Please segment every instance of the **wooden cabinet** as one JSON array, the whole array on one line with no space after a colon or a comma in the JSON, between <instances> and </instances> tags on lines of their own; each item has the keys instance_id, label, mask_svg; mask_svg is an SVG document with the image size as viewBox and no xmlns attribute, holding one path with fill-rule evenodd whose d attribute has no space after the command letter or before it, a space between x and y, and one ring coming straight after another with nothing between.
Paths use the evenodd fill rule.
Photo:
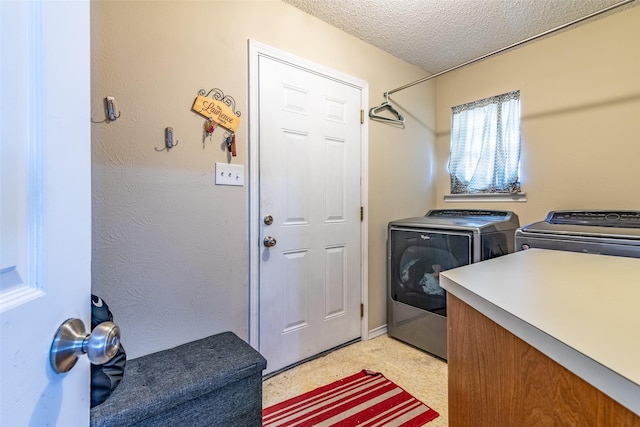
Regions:
<instances>
[{"instance_id":1,"label":"wooden cabinet","mask_svg":"<svg viewBox=\"0 0 640 427\"><path fill-rule=\"evenodd\" d=\"M567 426L640 427L640 418L632 412L545 355L449 293L447 297L448 320L449 423L451 427L548 426Z\"/></svg>"}]
</instances>

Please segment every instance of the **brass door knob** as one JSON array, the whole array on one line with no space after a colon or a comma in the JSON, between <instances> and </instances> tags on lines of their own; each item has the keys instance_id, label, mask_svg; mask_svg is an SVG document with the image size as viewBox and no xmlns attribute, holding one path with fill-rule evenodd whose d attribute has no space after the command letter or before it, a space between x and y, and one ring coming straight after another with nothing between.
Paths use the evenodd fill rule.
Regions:
<instances>
[{"instance_id":1,"label":"brass door knob","mask_svg":"<svg viewBox=\"0 0 640 427\"><path fill-rule=\"evenodd\" d=\"M270 236L266 236L263 241L264 246L270 248L275 246L277 242L276 243L276 239Z\"/></svg>"}]
</instances>

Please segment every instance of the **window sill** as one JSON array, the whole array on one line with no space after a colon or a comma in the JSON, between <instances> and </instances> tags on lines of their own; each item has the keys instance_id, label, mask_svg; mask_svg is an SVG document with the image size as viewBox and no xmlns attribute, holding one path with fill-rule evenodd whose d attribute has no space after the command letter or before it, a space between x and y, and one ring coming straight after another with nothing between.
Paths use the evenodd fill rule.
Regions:
<instances>
[{"instance_id":1,"label":"window sill","mask_svg":"<svg viewBox=\"0 0 640 427\"><path fill-rule=\"evenodd\" d=\"M490 193L468 194L449 194L444 196L444 201L447 202L526 202L527 200L526 193L519 192L521 193Z\"/></svg>"}]
</instances>

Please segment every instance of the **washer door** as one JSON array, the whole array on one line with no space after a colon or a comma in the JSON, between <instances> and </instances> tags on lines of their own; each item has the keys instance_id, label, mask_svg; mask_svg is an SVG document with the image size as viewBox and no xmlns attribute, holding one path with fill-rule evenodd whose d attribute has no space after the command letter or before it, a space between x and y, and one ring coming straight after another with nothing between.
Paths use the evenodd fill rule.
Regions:
<instances>
[{"instance_id":1,"label":"washer door","mask_svg":"<svg viewBox=\"0 0 640 427\"><path fill-rule=\"evenodd\" d=\"M392 228L390 232L390 289L391 299L441 315L446 316L446 292L439 284L439 272L469 264L472 259L472 233L445 231Z\"/></svg>"}]
</instances>

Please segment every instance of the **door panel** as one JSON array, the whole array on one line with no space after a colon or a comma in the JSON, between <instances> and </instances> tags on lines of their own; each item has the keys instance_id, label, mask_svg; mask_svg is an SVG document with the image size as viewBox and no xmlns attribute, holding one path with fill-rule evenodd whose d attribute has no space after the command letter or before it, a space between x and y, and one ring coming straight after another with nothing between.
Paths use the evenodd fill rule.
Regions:
<instances>
[{"instance_id":1,"label":"door panel","mask_svg":"<svg viewBox=\"0 0 640 427\"><path fill-rule=\"evenodd\" d=\"M347 300L348 284L345 275L347 270L346 265L346 257L347 251L345 246L325 248L325 281L324 285L325 291L325 319L345 314L347 309Z\"/></svg>"},{"instance_id":2,"label":"door panel","mask_svg":"<svg viewBox=\"0 0 640 427\"><path fill-rule=\"evenodd\" d=\"M284 179L282 183L284 213L284 225L308 225L310 216L310 196L304 184L310 182L311 162L311 154L309 151L309 135L298 132L283 130L282 135L283 148L282 153L283 157L282 161L283 165ZM274 183L274 188L278 183Z\"/></svg>"},{"instance_id":3,"label":"door panel","mask_svg":"<svg viewBox=\"0 0 640 427\"><path fill-rule=\"evenodd\" d=\"M326 159L324 170L326 186L326 214L325 221L330 222L343 222L346 218L346 199L345 201L346 190L345 186L347 181L346 160L347 155L346 150L346 140L326 139L325 147Z\"/></svg>"},{"instance_id":4,"label":"door panel","mask_svg":"<svg viewBox=\"0 0 640 427\"><path fill-rule=\"evenodd\" d=\"M91 223L89 23L89 2L1 1L0 6L0 44L2 63L0 105L1 152L0 181L2 188L0 227L0 426L86 426L89 422L89 364L86 357L81 358L71 371L62 375L55 373L49 363L49 352L56 330L68 318L80 318L90 328L91 256Z\"/></svg>"},{"instance_id":5,"label":"door panel","mask_svg":"<svg viewBox=\"0 0 640 427\"><path fill-rule=\"evenodd\" d=\"M270 214L274 220L270 225L260 224L260 243L265 236L275 237L277 244L272 247L260 247L260 328L259 349L268 361L267 372L272 372L354 339L360 337L361 240L359 210L360 205L361 95L360 89L308 70L262 56L259 60L260 219Z\"/></svg>"},{"instance_id":6,"label":"door panel","mask_svg":"<svg viewBox=\"0 0 640 427\"><path fill-rule=\"evenodd\" d=\"M282 288L284 291L280 297L283 302L283 319L281 331L285 333L308 326L310 320L308 317L309 311L310 285L309 278L310 276L309 255L308 251L283 252L284 267L283 272L284 279Z\"/></svg>"}]
</instances>

